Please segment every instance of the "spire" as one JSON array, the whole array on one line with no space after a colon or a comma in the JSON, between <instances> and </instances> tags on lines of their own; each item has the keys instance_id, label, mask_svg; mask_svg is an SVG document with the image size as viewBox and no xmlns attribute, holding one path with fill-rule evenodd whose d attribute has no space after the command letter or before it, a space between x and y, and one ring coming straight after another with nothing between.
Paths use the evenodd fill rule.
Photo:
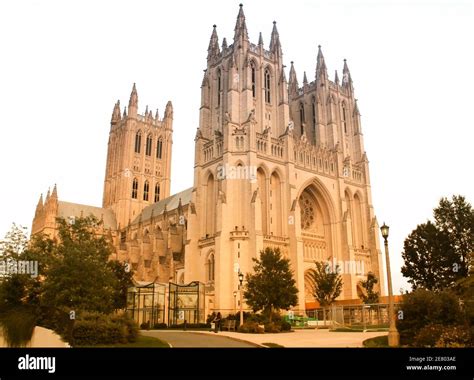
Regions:
<instances>
[{"instance_id":1,"label":"spire","mask_svg":"<svg viewBox=\"0 0 474 380\"><path fill-rule=\"evenodd\" d=\"M52 199L58 199L57 190L57 186L55 183L51 196Z\"/></svg>"},{"instance_id":2,"label":"spire","mask_svg":"<svg viewBox=\"0 0 474 380\"><path fill-rule=\"evenodd\" d=\"M327 70L323 54L321 49L321 45L318 45L317 65L316 70L316 79L322 80L326 80L327 78Z\"/></svg>"},{"instance_id":3,"label":"spire","mask_svg":"<svg viewBox=\"0 0 474 380\"><path fill-rule=\"evenodd\" d=\"M337 69L335 72L335 77L334 81L336 85L339 85L339 79Z\"/></svg>"},{"instance_id":4,"label":"spire","mask_svg":"<svg viewBox=\"0 0 474 380\"><path fill-rule=\"evenodd\" d=\"M269 46L270 51L275 52L280 55L282 55L281 44L280 45L279 34L276 25L276 21L273 21L273 27L271 36L270 47Z\"/></svg>"},{"instance_id":5,"label":"spire","mask_svg":"<svg viewBox=\"0 0 474 380\"><path fill-rule=\"evenodd\" d=\"M165 109L164 118L168 118L173 119L173 109L172 102L170 101L168 101Z\"/></svg>"},{"instance_id":6,"label":"spire","mask_svg":"<svg viewBox=\"0 0 474 380\"><path fill-rule=\"evenodd\" d=\"M146 105L145 114L144 112L145 117L147 117L149 112L148 109L148 105Z\"/></svg>"},{"instance_id":7,"label":"spire","mask_svg":"<svg viewBox=\"0 0 474 380\"><path fill-rule=\"evenodd\" d=\"M304 72L303 81L303 85L306 85L304 86L308 85L308 81L307 79L306 72Z\"/></svg>"},{"instance_id":8,"label":"spire","mask_svg":"<svg viewBox=\"0 0 474 380\"><path fill-rule=\"evenodd\" d=\"M282 65L281 71L281 75L280 82L283 83L287 83L286 74L285 75L285 70L284 70L286 66L284 66Z\"/></svg>"},{"instance_id":9,"label":"spire","mask_svg":"<svg viewBox=\"0 0 474 380\"><path fill-rule=\"evenodd\" d=\"M263 40L262 34L260 31L259 36L259 38L258 45L262 46L264 45Z\"/></svg>"},{"instance_id":10,"label":"spire","mask_svg":"<svg viewBox=\"0 0 474 380\"><path fill-rule=\"evenodd\" d=\"M349 69L347 64L347 60L345 58L344 60L343 74L342 85L344 87L352 87L352 81Z\"/></svg>"},{"instance_id":11,"label":"spire","mask_svg":"<svg viewBox=\"0 0 474 380\"><path fill-rule=\"evenodd\" d=\"M354 109L354 115L356 115L360 116L360 112L358 106L358 102L357 104L358 99L353 99L355 100Z\"/></svg>"},{"instance_id":12,"label":"spire","mask_svg":"<svg viewBox=\"0 0 474 380\"><path fill-rule=\"evenodd\" d=\"M243 10L243 4L239 4L239 12L237 18L236 25L234 30L235 32L234 37L234 41L235 41L241 37L241 35L244 40L248 40L248 33L245 20L245 16Z\"/></svg>"},{"instance_id":13,"label":"spire","mask_svg":"<svg viewBox=\"0 0 474 380\"><path fill-rule=\"evenodd\" d=\"M203 71L205 72L204 73L202 82L201 87L208 85L209 85L209 78L207 69Z\"/></svg>"},{"instance_id":14,"label":"spire","mask_svg":"<svg viewBox=\"0 0 474 380\"><path fill-rule=\"evenodd\" d=\"M228 47L227 41L225 37L224 36L222 43L222 51L226 50Z\"/></svg>"},{"instance_id":15,"label":"spire","mask_svg":"<svg viewBox=\"0 0 474 380\"><path fill-rule=\"evenodd\" d=\"M120 104L120 100L117 100L117 101L114 106L113 112L111 120L111 123L114 124L121 119Z\"/></svg>"},{"instance_id":16,"label":"spire","mask_svg":"<svg viewBox=\"0 0 474 380\"><path fill-rule=\"evenodd\" d=\"M213 28L213 30L211 36L209 45L208 50L208 54L207 58L208 60L219 55L220 51L218 42L218 38L216 29L216 25L214 23Z\"/></svg>"},{"instance_id":17,"label":"spire","mask_svg":"<svg viewBox=\"0 0 474 380\"><path fill-rule=\"evenodd\" d=\"M136 88L136 84L134 82L132 90L130 97L129 104L129 109L132 107L137 107L138 105L138 97Z\"/></svg>"},{"instance_id":18,"label":"spire","mask_svg":"<svg viewBox=\"0 0 474 380\"><path fill-rule=\"evenodd\" d=\"M155 118L158 122L159 118L159 111L157 107L155 115Z\"/></svg>"},{"instance_id":19,"label":"spire","mask_svg":"<svg viewBox=\"0 0 474 380\"><path fill-rule=\"evenodd\" d=\"M42 211L43 205L43 195L41 194L37 205L36 208L36 212L40 211L41 209Z\"/></svg>"},{"instance_id":20,"label":"spire","mask_svg":"<svg viewBox=\"0 0 474 380\"><path fill-rule=\"evenodd\" d=\"M45 205L49 202L50 196L50 188L48 188L48 189L45 201Z\"/></svg>"},{"instance_id":21,"label":"spire","mask_svg":"<svg viewBox=\"0 0 474 380\"><path fill-rule=\"evenodd\" d=\"M126 106L124 107L123 118L125 118L127 117L127 107Z\"/></svg>"},{"instance_id":22,"label":"spire","mask_svg":"<svg viewBox=\"0 0 474 380\"><path fill-rule=\"evenodd\" d=\"M299 86L298 84L296 72L294 67L294 63L295 62L291 61L291 65L289 75L289 92L292 93L297 93Z\"/></svg>"}]
</instances>

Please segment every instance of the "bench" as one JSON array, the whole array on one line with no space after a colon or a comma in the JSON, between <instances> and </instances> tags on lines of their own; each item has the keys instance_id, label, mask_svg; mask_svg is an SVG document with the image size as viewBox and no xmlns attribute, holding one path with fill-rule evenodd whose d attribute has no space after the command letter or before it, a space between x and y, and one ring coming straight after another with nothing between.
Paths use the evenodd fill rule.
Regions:
<instances>
[{"instance_id":1,"label":"bench","mask_svg":"<svg viewBox=\"0 0 474 380\"><path fill-rule=\"evenodd\" d=\"M236 320L232 320L226 319L221 326L221 330L227 329L227 331L236 331Z\"/></svg>"}]
</instances>

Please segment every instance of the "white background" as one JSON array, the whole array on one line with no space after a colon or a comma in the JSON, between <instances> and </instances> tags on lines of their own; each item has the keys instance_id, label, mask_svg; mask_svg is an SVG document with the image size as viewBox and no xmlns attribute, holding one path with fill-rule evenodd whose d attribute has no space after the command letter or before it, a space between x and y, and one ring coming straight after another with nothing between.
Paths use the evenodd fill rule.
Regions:
<instances>
[{"instance_id":1,"label":"white background","mask_svg":"<svg viewBox=\"0 0 474 380\"><path fill-rule=\"evenodd\" d=\"M172 194L193 185L194 136L198 123L201 83L212 25L217 24L220 44L224 35L231 44L239 2L227 1L18 1L8 0L0 2L0 162L1 168L0 205L0 237L5 234L13 222L30 227L38 197L57 182L60 200L101 206L109 123L115 100L127 106L132 83L137 82L140 113L147 105L163 114L166 102L172 99L174 106L174 139L172 169ZM263 32L264 44L268 47L273 20L277 20L286 66L294 60L300 84L305 70L310 82L314 79L318 43L322 45L331 80L337 68L341 79L343 59L347 57L360 107L366 150L370 161L373 201L378 220L390 225L390 243L395 291L408 287L400 272L403 240L417 224L427 221L441 197L462 193L472 202L474 198L472 174L473 100L473 9L471 1L273 1L246 2L244 9L251 41L257 44L259 31Z\"/></svg>"}]
</instances>

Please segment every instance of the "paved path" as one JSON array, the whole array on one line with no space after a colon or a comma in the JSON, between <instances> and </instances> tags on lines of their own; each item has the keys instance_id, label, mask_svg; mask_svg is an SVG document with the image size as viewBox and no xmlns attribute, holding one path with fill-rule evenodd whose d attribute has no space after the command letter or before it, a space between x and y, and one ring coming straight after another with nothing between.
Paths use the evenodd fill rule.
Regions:
<instances>
[{"instance_id":1,"label":"paved path","mask_svg":"<svg viewBox=\"0 0 474 380\"><path fill-rule=\"evenodd\" d=\"M331 332L327 329L321 329L319 330L297 330L293 332L273 334L269 333L265 334L246 334L235 332L229 332L225 331L218 333L222 336L226 336L244 340L261 345L263 343L275 343L287 347L324 347L328 348L333 347L363 347L362 342L366 339L378 336L388 335L388 332ZM209 334L206 331L202 334Z\"/></svg>"},{"instance_id":2,"label":"paved path","mask_svg":"<svg viewBox=\"0 0 474 380\"><path fill-rule=\"evenodd\" d=\"M205 331L195 332L173 331L161 330L141 331L142 334L158 338L170 343L174 347L253 347L260 346L264 343L275 343L285 347L363 347L362 342L366 339L378 336L388 335L388 332L331 332L325 328L318 330L297 330L293 332L274 334L248 334L224 331L217 334Z\"/></svg>"},{"instance_id":3,"label":"paved path","mask_svg":"<svg viewBox=\"0 0 474 380\"><path fill-rule=\"evenodd\" d=\"M223 336L222 333L212 333L190 332L178 331L156 330L144 331L142 330L140 334L157 338L167 342L174 347L227 347L250 348L254 348L259 346L250 342L242 341L228 337Z\"/></svg>"}]
</instances>

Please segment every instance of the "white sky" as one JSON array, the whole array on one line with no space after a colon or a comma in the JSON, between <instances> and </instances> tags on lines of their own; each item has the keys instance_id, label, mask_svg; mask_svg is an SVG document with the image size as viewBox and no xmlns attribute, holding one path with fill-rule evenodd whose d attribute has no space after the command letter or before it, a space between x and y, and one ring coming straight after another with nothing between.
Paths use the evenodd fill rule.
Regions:
<instances>
[{"instance_id":1,"label":"white sky","mask_svg":"<svg viewBox=\"0 0 474 380\"><path fill-rule=\"evenodd\" d=\"M137 83L140 112L148 105L163 114L166 101L172 99L174 106L174 138L172 172L172 194L193 184L194 136L198 121L201 83L212 25L216 23L220 44L224 36L231 44L239 1L115 1L5 1L0 2L0 166L3 180L0 189L0 237L4 236L12 222L30 227L38 197L56 182L60 199L80 203L101 206L107 144L111 113L116 99L126 106L133 82ZM360 107L366 149L370 163L373 202L379 222L387 221L391 228L390 243L394 290L408 286L400 271L403 240L417 225L429 218L440 197L461 194L474 201L472 173L473 103L473 6L471 1L270 1L243 3L251 42L258 42L258 32L262 31L265 45L269 44L272 22L276 19L286 64L294 60L300 84L305 70L309 81L314 79L318 43L322 46L331 79L336 68L341 76L343 59L347 57Z\"/></svg>"}]
</instances>

